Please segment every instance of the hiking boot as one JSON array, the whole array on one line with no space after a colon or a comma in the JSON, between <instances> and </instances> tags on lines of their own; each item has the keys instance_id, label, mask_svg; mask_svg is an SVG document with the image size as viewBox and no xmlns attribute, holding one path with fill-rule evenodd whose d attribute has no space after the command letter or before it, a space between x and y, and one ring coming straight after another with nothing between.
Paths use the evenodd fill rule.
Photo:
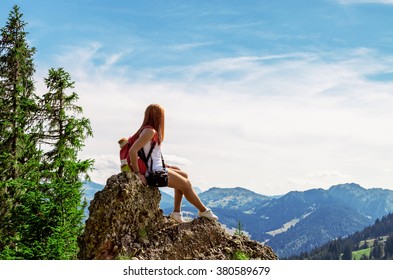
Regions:
<instances>
[{"instance_id":1,"label":"hiking boot","mask_svg":"<svg viewBox=\"0 0 393 280\"><path fill-rule=\"evenodd\" d=\"M217 221L218 219L218 217L210 210L212 209L207 209L206 211L202 212L199 211L198 214L199 217L203 217L208 219L210 220Z\"/></svg>"},{"instance_id":2,"label":"hiking boot","mask_svg":"<svg viewBox=\"0 0 393 280\"><path fill-rule=\"evenodd\" d=\"M181 212L173 212L170 214L170 218L175 221L179 223L183 223L186 222L182 219L182 215Z\"/></svg>"}]
</instances>

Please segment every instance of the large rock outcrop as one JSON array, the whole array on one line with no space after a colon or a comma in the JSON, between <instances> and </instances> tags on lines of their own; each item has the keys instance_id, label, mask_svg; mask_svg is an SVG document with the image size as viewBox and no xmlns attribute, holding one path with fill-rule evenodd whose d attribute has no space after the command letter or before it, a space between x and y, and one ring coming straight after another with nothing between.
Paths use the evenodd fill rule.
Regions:
<instances>
[{"instance_id":1,"label":"large rock outcrop","mask_svg":"<svg viewBox=\"0 0 393 280\"><path fill-rule=\"evenodd\" d=\"M164 215L159 206L161 195L158 189L144 186L139 181L132 173L123 172L109 178L104 189L96 193L89 207L89 215L83 235L79 241L80 247L79 258L84 259L115 259L120 258L145 259L232 259L240 256L252 259L278 259L271 248L255 241L250 240L246 237L228 234L219 223L201 218L197 218L190 222L182 224L177 224Z\"/></svg>"}]
</instances>

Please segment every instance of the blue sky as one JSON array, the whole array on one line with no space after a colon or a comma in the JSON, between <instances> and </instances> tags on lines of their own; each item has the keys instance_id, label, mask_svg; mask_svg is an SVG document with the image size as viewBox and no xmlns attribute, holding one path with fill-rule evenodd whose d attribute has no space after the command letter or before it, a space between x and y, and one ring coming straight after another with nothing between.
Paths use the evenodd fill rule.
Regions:
<instances>
[{"instance_id":1,"label":"blue sky","mask_svg":"<svg viewBox=\"0 0 393 280\"><path fill-rule=\"evenodd\" d=\"M393 114L393 1L319 0L257 1L52 1L5 1L0 2L0 23L3 27L9 12L14 3L19 5L26 21L30 45L38 49L35 57L37 91L44 92L43 78L50 67L64 67L76 82L76 90L86 115L91 120L95 137L89 140L81 156L96 159L96 170L92 174L92 180L103 184L110 175L118 172L118 154L117 139L130 134L140 125L145 107L151 103L161 103L166 109L167 127L164 151L168 162L177 164L187 171L195 185L205 189L215 186L224 187L243 186L263 194L271 195L318 187L325 188L338 183L355 182L365 187L393 188L393 132L390 128Z\"/></svg>"}]
</instances>

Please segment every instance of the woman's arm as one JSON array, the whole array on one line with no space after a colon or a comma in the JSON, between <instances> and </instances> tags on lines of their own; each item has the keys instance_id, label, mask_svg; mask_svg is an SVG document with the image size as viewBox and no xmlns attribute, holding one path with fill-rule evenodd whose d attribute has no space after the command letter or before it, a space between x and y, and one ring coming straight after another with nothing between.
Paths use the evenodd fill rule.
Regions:
<instances>
[{"instance_id":1,"label":"woman's arm","mask_svg":"<svg viewBox=\"0 0 393 280\"><path fill-rule=\"evenodd\" d=\"M142 183L146 185L146 180L144 176L144 174L140 174L139 172L138 159L138 154L137 156L138 151L151 141L154 136L155 132L155 130L151 128L145 128L141 133L139 137L132 146L129 151L129 153L132 169L138 176L141 179Z\"/></svg>"}]
</instances>

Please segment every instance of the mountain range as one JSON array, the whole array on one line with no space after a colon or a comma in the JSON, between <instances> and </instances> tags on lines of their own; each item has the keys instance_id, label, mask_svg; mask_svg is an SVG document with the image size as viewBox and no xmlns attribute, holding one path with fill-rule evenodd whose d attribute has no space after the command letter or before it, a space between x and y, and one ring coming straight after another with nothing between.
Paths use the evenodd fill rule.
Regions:
<instances>
[{"instance_id":1,"label":"mountain range","mask_svg":"<svg viewBox=\"0 0 393 280\"><path fill-rule=\"evenodd\" d=\"M242 231L253 239L271 246L277 255L282 258L310 251L314 248L336 238L347 236L372 224L376 219L393 212L393 191L379 188L366 189L354 183L331 186L328 190L320 189L312 189L305 191L292 191L282 196L265 196L241 187L231 188L218 188L214 187L204 192L199 193L201 200L219 216L219 220L229 231L241 228ZM169 215L173 209L173 197L162 190L160 206L164 213ZM187 219L193 219L198 211L184 199L182 205L183 216ZM93 197L94 191L100 190L103 186L90 182L86 182L86 197L88 201Z\"/></svg>"}]
</instances>

